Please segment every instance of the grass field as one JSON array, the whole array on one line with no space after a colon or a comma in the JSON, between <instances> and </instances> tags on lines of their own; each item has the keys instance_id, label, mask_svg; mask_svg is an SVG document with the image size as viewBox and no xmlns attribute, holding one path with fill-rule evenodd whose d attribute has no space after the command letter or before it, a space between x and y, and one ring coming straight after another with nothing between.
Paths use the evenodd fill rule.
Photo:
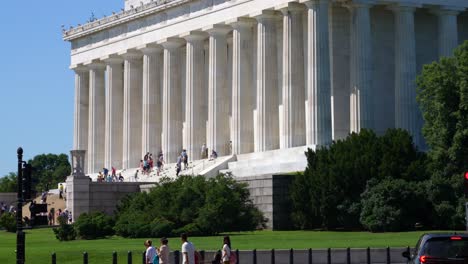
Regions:
<instances>
[{"instance_id":1,"label":"grass field","mask_svg":"<svg viewBox=\"0 0 468 264\"><path fill-rule=\"evenodd\" d=\"M255 231L230 234L233 248L242 250L261 249L287 249L292 248L296 249L319 248L344 248L348 247L357 248L371 247L375 248L384 247L397 247L414 246L422 232L386 233L348 232L291 231ZM119 256L119 263L126 263L126 257L127 251L132 251L134 263L141 263L141 253L144 249L143 243L144 239L125 239L118 237L90 241L82 240L67 242L60 242L55 238L51 229L40 229L36 230L28 230L26 236L26 257L27 263L37 263L46 264L50 262L52 252L57 252L57 263L82 264L82 254L85 250L89 255L89 263L112 263L112 252L116 251ZM0 263L15 263L16 234L0 231ZM199 250L212 250L221 248L222 236L216 237L197 237L189 238ZM170 238L169 243L172 250L180 250L180 238Z\"/></svg>"}]
</instances>

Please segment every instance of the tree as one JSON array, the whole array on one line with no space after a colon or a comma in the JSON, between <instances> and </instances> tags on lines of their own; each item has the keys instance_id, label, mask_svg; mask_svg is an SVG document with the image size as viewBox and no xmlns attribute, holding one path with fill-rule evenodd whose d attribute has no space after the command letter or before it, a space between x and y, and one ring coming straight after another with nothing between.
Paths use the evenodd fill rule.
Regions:
<instances>
[{"instance_id":1,"label":"tree","mask_svg":"<svg viewBox=\"0 0 468 264\"><path fill-rule=\"evenodd\" d=\"M373 131L363 129L359 134L355 133L349 135L346 139L337 141L327 148L320 148L313 152L310 148L306 153L308 164L304 174L295 177L290 189L292 205L292 218L296 226L303 229L316 228L332 229L337 228L347 228L352 229L361 228L361 195L365 190L368 182L373 179L382 180L387 178L402 179L410 181L417 181L423 179L425 175L426 157L424 153L418 151L408 132L400 129L390 129L382 137L378 137Z\"/></svg>"},{"instance_id":2,"label":"tree","mask_svg":"<svg viewBox=\"0 0 468 264\"><path fill-rule=\"evenodd\" d=\"M424 66L422 73L417 79L418 89L417 99L421 109L425 123L423 127L423 134L430 149L429 154L433 161L432 169L440 172L445 176L450 176L455 173L460 173L464 170L468 169L468 59L468 41L455 50L454 57L444 57L440 61Z\"/></svg>"},{"instance_id":3,"label":"tree","mask_svg":"<svg viewBox=\"0 0 468 264\"><path fill-rule=\"evenodd\" d=\"M416 223L425 224L430 215L430 207L427 206L428 203L424 196L423 185L418 183L408 181L401 179L394 179L388 178L380 182L375 179L369 181L366 189L362 195L362 210L360 220L364 227L369 230L375 232L409 230L414 229Z\"/></svg>"},{"instance_id":4,"label":"tree","mask_svg":"<svg viewBox=\"0 0 468 264\"><path fill-rule=\"evenodd\" d=\"M64 182L67 176L71 174L70 164L68 160L68 156L65 154L43 154L35 156L32 160L29 161L32 165L34 169L32 174L33 190L41 191L50 188L54 188L60 182Z\"/></svg>"},{"instance_id":5,"label":"tree","mask_svg":"<svg viewBox=\"0 0 468 264\"><path fill-rule=\"evenodd\" d=\"M17 190L17 177L16 173L10 172L9 174L1 178L0 179L0 192L16 192Z\"/></svg>"},{"instance_id":6,"label":"tree","mask_svg":"<svg viewBox=\"0 0 468 264\"><path fill-rule=\"evenodd\" d=\"M468 40L455 50L453 57L443 58L439 61L425 66L417 80L418 92L417 98L424 118L423 134L430 149L428 153L431 160L430 165L431 178L430 189L428 189L428 195L434 206L434 218L441 227L450 228L462 227L463 221L463 211L461 207L463 199L463 192L461 186L462 173L468 169Z\"/></svg>"}]
</instances>

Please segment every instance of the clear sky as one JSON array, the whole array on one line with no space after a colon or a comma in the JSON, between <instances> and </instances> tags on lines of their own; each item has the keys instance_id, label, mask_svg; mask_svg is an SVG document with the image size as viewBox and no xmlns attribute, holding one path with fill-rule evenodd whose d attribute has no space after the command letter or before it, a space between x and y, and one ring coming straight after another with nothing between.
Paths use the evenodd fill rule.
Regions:
<instances>
[{"instance_id":1,"label":"clear sky","mask_svg":"<svg viewBox=\"0 0 468 264\"><path fill-rule=\"evenodd\" d=\"M70 58L70 43L62 41L61 32L61 25L68 27L72 25L83 24L90 18L92 13L98 18L109 15L114 11L119 11L124 5L124 0L83 0L75 1L67 0L29 1L5 0L0 3L1 12L0 21L0 48L1 52L0 75L0 177L11 171L16 171L16 151L19 146L24 148L25 159L29 159L38 154L47 153L64 153L68 154L72 147L73 139L74 77L73 72L69 70Z\"/></svg>"}]
</instances>

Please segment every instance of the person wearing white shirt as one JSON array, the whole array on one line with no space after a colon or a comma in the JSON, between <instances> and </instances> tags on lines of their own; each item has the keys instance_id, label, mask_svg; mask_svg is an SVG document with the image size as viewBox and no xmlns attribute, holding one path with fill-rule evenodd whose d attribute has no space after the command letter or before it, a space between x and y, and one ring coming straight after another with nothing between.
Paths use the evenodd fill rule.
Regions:
<instances>
[{"instance_id":1,"label":"person wearing white shirt","mask_svg":"<svg viewBox=\"0 0 468 264\"><path fill-rule=\"evenodd\" d=\"M222 263L225 264L230 264L231 248L231 244L229 236L225 236L223 240L222 257Z\"/></svg>"},{"instance_id":2,"label":"person wearing white shirt","mask_svg":"<svg viewBox=\"0 0 468 264\"><path fill-rule=\"evenodd\" d=\"M188 241L187 234L183 233L181 236L182 244L182 249L183 259L182 263L185 264L195 264L195 249L194 245L190 242Z\"/></svg>"},{"instance_id":3,"label":"person wearing white shirt","mask_svg":"<svg viewBox=\"0 0 468 264\"><path fill-rule=\"evenodd\" d=\"M146 264L153 264L153 260L156 254L156 250L155 249L152 245L152 241L150 240L146 240L144 244L146 248L146 252L145 256L146 260Z\"/></svg>"},{"instance_id":4,"label":"person wearing white shirt","mask_svg":"<svg viewBox=\"0 0 468 264\"><path fill-rule=\"evenodd\" d=\"M157 253L159 257L159 263L162 264L169 264L169 254L170 250L168 245L168 241L167 238L163 237L162 239L161 237L161 245L159 249L158 248Z\"/></svg>"}]
</instances>

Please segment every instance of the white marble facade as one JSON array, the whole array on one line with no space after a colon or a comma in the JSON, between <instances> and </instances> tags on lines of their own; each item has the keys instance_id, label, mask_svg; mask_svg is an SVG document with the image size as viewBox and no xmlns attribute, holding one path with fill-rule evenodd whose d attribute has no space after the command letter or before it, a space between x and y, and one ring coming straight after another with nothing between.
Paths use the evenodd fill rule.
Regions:
<instances>
[{"instance_id":1,"label":"white marble facade","mask_svg":"<svg viewBox=\"0 0 468 264\"><path fill-rule=\"evenodd\" d=\"M242 154L309 145L322 146L363 128L372 128L379 134L392 127L408 129L419 146L424 145L421 135L422 119L417 107L415 78L423 65L444 56L450 56L457 45L468 38L468 0L154 0L125 0L125 11L64 31L64 39L71 42L71 67L75 72L74 149L87 150L87 173L94 173L106 166L124 169L136 167L144 153L163 151L167 162L174 162L181 149L187 149L191 158L199 160L202 143L222 155Z\"/></svg>"}]
</instances>

